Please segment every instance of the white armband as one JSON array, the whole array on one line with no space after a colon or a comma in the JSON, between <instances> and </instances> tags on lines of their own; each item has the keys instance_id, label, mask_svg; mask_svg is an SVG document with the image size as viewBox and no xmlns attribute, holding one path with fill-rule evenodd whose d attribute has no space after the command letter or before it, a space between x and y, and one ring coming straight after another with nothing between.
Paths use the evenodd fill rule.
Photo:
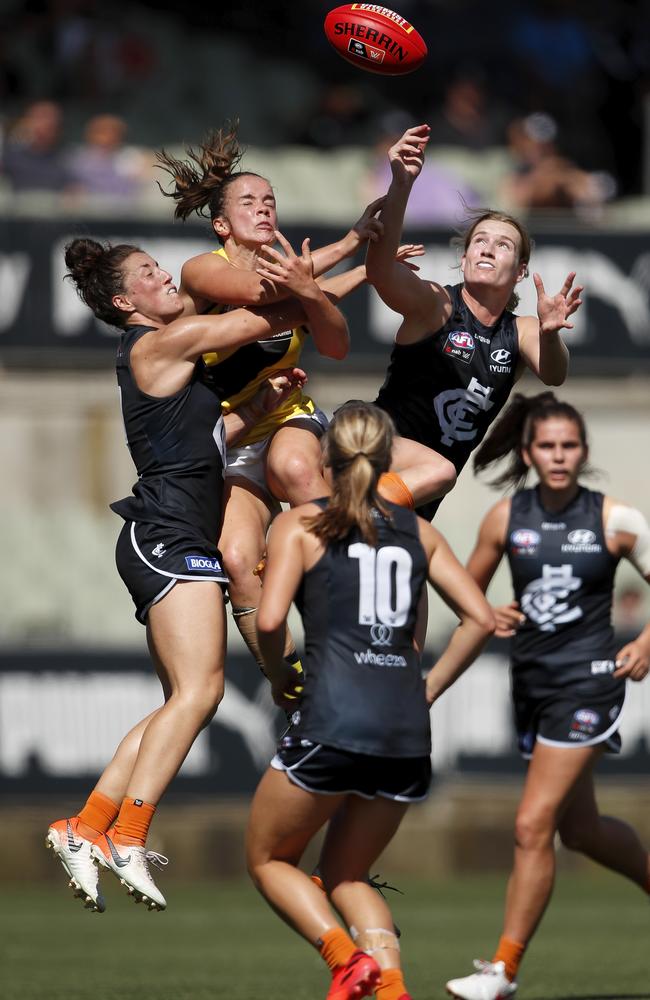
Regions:
<instances>
[{"instance_id":1,"label":"white armband","mask_svg":"<svg viewBox=\"0 0 650 1000\"><path fill-rule=\"evenodd\" d=\"M635 508L621 505L613 505L608 515L605 528L607 536L620 531L631 534L636 536L635 544L627 557L643 577L650 576L650 528L642 512Z\"/></svg>"}]
</instances>

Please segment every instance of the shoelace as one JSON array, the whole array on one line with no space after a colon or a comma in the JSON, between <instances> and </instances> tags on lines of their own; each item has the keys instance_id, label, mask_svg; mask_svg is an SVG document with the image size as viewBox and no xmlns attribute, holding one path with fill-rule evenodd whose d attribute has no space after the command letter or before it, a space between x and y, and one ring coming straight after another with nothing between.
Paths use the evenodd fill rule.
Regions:
<instances>
[{"instance_id":1,"label":"shoelace","mask_svg":"<svg viewBox=\"0 0 650 1000\"><path fill-rule=\"evenodd\" d=\"M494 963L486 960L480 959L475 959L473 962L474 967L479 974L496 974L496 971L494 967Z\"/></svg>"},{"instance_id":2,"label":"shoelace","mask_svg":"<svg viewBox=\"0 0 650 1000\"><path fill-rule=\"evenodd\" d=\"M380 875L378 874L368 876L368 883L372 888L376 889L383 898L385 899L383 890L385 889L390 891L394 891L400 894L404 894L403 891L387 883L387 881L379 882Z\"/></svg>"},{"instance_id":3,"label":"shoelace","mask_svg":"<svg viewBox=\"0 0 650 1000\"><path fill-rule=\"evenodd\" d=\"M160 870L162 870L169 864L169 860L166 856L154 851L148 850L145 854L145 860Z\"/></svg>"}]
</instances>

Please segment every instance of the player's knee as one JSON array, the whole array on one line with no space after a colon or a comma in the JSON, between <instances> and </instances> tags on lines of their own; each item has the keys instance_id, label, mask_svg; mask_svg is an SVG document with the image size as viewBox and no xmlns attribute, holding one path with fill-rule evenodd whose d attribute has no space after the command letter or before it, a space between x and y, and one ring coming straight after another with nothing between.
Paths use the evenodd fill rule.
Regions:
<instances>
[{"instance_id":1,"label":"player's knee","mask_svg":"<svg viewBox=\"0 0 650 1000\"><path fill-rule=\"evenodd\" d=\"M224 684L223 671L216 671L207 677L202 676L199 683L194 683L181 688L180 697L188 712L192 713L197 719L202 730L210 723L216 712L224 694Z\"/></svg>"},{"instance_id":2,"label":"player's knee","mask_svg":"<svg viewBox=\"0 0 650 1000\"><path fill-rule=\"evenodd\" d=\"M252 554L250 545L243 545L237 535L229 539L225 539L221 545L221 550L224 569L231 583L235 587L249 580L262 553L263 544L255 558Z\"/></svg>"},{"instance_id":3,"label":"player's knee","mask_svg":"<svg viewBox=\"0 0 650 1000\"><path fill-rule=\"evenodd\" d=\"M292 499L310 486L318 471L310 458L299 452L284 456L281 464L274 462L269 462L267 474L279 488L279 492Z\"/></svg>"},{"instance_id":4,"label":"player's knee","mask_svg":"<svg viewBox=\"0 0 650 1000\"><path fill-rule=\"evenodd\" d=\"M545 810L521 810L516 817L514 834L516 846L521 849L526 850L537 849L546 846L552 842L555 830L551 815Z\"/></svg>"}]
</instances>

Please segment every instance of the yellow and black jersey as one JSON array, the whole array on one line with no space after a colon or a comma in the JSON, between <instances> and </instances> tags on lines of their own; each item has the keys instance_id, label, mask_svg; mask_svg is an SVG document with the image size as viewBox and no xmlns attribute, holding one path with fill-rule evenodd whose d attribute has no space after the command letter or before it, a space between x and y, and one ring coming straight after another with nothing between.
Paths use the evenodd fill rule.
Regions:
<instances>
[{"instance_id":1,"label":"yellow and black jersey","mask_svg":"<svg viewBox=\"0 0 650 1000\"><path fill-rule=\"evenodd\" d=\"M304 327L299 327L275 335L268 339L203 355L204 380L216 393L221 401L224 414L246 402L254 395L265 380L282 369L297 366L305 338L309 331ZM315 411L315 403L297 387L277 409L268 414L238 442L238 447L263 440L290 419L302 416L311 416ZM212 313L222 313L233 307L216 304L206 311ZM212 251L228 259L224 248Z\"/></svg>"}]
</instances>

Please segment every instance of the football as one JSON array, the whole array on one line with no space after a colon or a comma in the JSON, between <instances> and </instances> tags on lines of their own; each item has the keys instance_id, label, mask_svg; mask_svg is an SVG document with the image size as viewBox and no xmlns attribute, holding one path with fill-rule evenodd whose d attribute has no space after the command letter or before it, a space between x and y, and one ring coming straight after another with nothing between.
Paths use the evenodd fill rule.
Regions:
<instances>
[{"instance_id":1,"label":"football","mask_svg":"<svg viewBox=\"0 0 650 1000\"><path fill-rule=\"evenodd\" d=\"M364 70L385 75L403 75L414 71L422 65L427 55L427 47L422 37L412 25L397 13L390 9L377 4L363 3L348 3L331 10L325 18L324 29L327 39L339 55L347 61Z\"/></svg>"}]
</instances>

